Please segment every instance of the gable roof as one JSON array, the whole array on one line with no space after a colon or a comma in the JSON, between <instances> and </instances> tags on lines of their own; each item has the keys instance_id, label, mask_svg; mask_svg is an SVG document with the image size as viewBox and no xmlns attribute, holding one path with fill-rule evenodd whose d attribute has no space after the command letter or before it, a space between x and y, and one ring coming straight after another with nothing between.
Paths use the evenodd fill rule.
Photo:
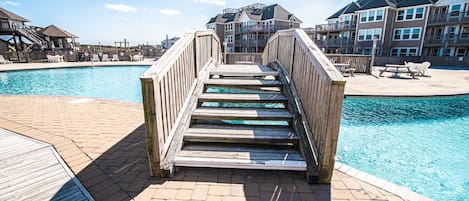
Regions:
<instances>
[{"instance_id":1,"label":"gable roof","mask_svg":"<svg viewBox=\"0 0 469 201\"><path fill-rule=\"evenodd\" d=\"M54 25L49 25L49 26L45 28L40 31L42 34L50 37L63 38L77 38L79 37L66 31L61 29Z\"/></svg>"},{"instance_id":2,"label":"gable roof","mask_svg":"<svg viewBox=\"0 0 469 201\"><path fill-rule=\"evenodd\" d=\"M223 14L219 14L216 16L211 18L207 24L218 22L221 23L226 23L235 21L239 21L242 13L246 13L249 19L257 21L258 20L266 20L275 19L288 20L292 18L293 14L289 13L286 9L277 4L272 4L272 5L261 7L263 8L256 7L252 7L248 6L238 9L229 9L231 11ZM302 21L295 17L298 22Z\"/></svg>"},{"instance_id":3,"label":"gable roof","mask_svg":"<svg viewBox=\"0 0 469 201\"><path fill-rule=\"evenodd\" d=\"M3 19L7 19L14 20L22 22L29 22L29 20L9 11L5 9L0 7L0 18Z\"/></svg>"},{"instance_id":4,"label":"gable roof","mask_svg":"<svg viewBox=\"0 0 469 201\"><path fill-rule=\"evenodd\" d=\"M437 3L440 0L358 0L348 4L335 13L326 19L332 19L339 18L341 15L346 14L353 13L357 11L384 7L388 7L398 8L416 6L422 5L433 4Z\"/></svg>"}]
</instances>

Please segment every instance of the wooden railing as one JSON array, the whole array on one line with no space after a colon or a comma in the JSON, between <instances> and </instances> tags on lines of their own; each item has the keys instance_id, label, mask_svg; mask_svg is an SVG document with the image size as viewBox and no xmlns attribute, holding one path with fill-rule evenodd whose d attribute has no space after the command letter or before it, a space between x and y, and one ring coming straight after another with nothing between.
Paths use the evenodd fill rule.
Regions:
<instances>
[{"instance_id":1,"label":"wooden railing","mask_svg":"<svg viewBox=\"0 0 469 201\"><path fill-rule=\"evenodd\" d=\"M279 65L286 77L295 98L293 106L289 106L295 113L294 127L301 141L300 146L308 165L308 180L311 182L330 183L334 165L340 123L345 81L343 77L330 61L311 40L303 30L299 29L278 31L269 41L263 53L263 64ZM318 174L314 175L315 170Z\"/></svg>"},{"instance_id":2,"label":"wooden railing","mask_svg":"<svg viewBox=\"0 0 469 201\"><path fill-rule=\"evenodd\" d=\"M148 154L151 171L152 176L162 176L169 173L167 172L171 167L164 166L164 162L174 138L178 134L176 130L181 123L181 119L182 115L187 108L188 103L197 84L198 75L208 63L214 62L217 66L221 60L220 41L214 31L195 31L188 33L174 44L150 69L145 72L141 79L144 112L145 118L145 135Z\"/></svg>"},{"instance_id":3,"label":"wooden railing","mask_svg":"<svg viewBox=\"0 0 469 201\"><path fill-rule=\"evenodd\" d=\"M351 54L326 54L326 57L330 60L336 63L346 63L350 64L351 67L356 69L355 73L371 73L371 56L367 55Z\"/></svg>"},{"instance_id":4,"label":"wooden railing","mask_svg":"<svg viewBox=\"0 0 469 201\"><path fill-rule=\"evenodd\" d=\"M252 62L256 64L261 64L262 62L262 53L227 53L226 58L225 64L235 64L238 62L244 62L248 61Z\"/></svg>"}]
</instances>

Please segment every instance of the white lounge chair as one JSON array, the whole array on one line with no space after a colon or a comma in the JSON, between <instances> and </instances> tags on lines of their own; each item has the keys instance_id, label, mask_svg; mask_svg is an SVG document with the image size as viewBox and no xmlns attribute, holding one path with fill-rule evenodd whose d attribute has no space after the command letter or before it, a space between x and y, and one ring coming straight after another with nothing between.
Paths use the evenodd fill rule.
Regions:
<instances>
[{"instance_id":1,"label":"white lounge chair","mask_svg":"<svg viewBox=\"0 0 469 201\"><path fill-rule=\"evenodd\" d=\"M429 62L418 63L410 62L406 62L406 63L412 71L415 71L418 76L428 76L428 69L431 65L431 63Z\"/></svg>"},{"instance_id":2,"label":"white lounge chair","mask_svg":"<svg viewBox=\"0 0 469 201\"><path fill-rule=\"evenodd\" d=\"M57 62L64 62L64 56L60 55L56 55L55 57L56 57Z\"/></svg>"},{"instance_id":3,"label":"white lounge chair","mask_svg":"<svg viewBox=\"0 0 469 201\"><path fill-rule=\"evenodd\" d=\"M99 62L100 60L98 54L93 54L91 60L93 62Z\"/></svg>"},{"instance_id":4,"label":"white lounge chair","mask_svg":"<svg viewBox=\"0 0 469 201\"><path fill-rule=\"evenodd\" d=\"M103 62L107 62L110 61L109 58L108 54L103 54L102 56L102 60Z\"/></svg>"},{"instance_id":5,"label":"white lounge chair","mask_svg":"<svg viewBox=\"0 0 469 201\"><path fill-rule=\"evenodd\" d=\"M117 54L113 54L112 56L112 60L110 61L119 61L119 58Z\"/></svg>"},{"instance_id":6,"label":"white lounge chair","mask_svg":"<svg viewBox=\"0 0 469 201\"><path fill-rule=\"evenodd\" d=\"M46 55L48 62L51 63L55 62L54 59L54 57L50 55Z\"/></svg>"},{"instance_id":7,"label":"white lounge chair","mask_svg":"<svg viewBox=\"0 0 469 201\"><path fill-rule=\"evenodd\" d=\"M0 55L0 64L12 64L12 62L8 60L7 60L2 56L4 55Z\"/></svg>"}]
</instances>

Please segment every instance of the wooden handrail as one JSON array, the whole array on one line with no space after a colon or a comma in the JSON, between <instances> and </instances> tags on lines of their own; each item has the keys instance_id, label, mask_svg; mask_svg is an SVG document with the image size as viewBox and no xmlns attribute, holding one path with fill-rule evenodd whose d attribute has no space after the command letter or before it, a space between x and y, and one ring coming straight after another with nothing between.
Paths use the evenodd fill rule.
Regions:
<instances>
[{"instance_id":1,"label":"wooden handrail","mask_svg":"<svg viewBox=\"0 0 469 201\"><path fill-rule=\"evenodd\" d=\"M175 131L181 124L181 118L188 107L189 101L193 92L196 87L199 73L206 67L209 62L219 66L221 59L221 51L220 41L215 32L210 30L204 30L202 31L193 31L186 34L173 45L156 63L142 75L141 80L142 91L145 120L145 136L151 172L151 176L160 176L165 175L173 167L168 167L163 164L173 141L180 134Z\"/></svg>"},{"instance_id":2,"label":"wooden handrail","mask_svg":"<svg viewBox=\"0 0 469 201\"><path fill-rule=\"evenodd\" d=\"M334 159L336 152L340 122L345 82L344 78L329 60L311 40L303 30L299 29L291 29L279 31L273 36L269 40L263 53L263 64L269 64L273 66L279 66L284 73L287 81L295 98L293 108L289 108L295 113L294 127L301 141L300 147L308 165L308 180L311 182L330 183L334 165ZM319 174L316 178L312 172L316 170Z\"/></svg>"}]
</instances>

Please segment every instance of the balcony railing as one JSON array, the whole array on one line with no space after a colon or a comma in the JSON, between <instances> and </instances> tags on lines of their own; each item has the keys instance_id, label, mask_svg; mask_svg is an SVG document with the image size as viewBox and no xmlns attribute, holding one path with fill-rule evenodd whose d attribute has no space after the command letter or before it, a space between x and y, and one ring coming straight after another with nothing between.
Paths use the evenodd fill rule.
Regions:
<instances>
[{"instance_id":1,"label":"balcony railing","mask_svg":"<svg viewBox=\"0 0 469 201\"><path fill-rule=\"evenodd\" d=\"M342 47L353 46L354 44L354 40L352 39L330 39L326 40L318 40L314 42L320 47Z\"/></svg>"},{"instance_id":2,"label":"balcony railing","mask_svg":"<svg viewBox=\"0 0 469 201\"><path fill-rule=\"evenodd\" d=\"M436 15L430 16L429 20L429 24L437 24L456 23L462 23L469 22L469 12L465 13L464 12L457 14L448 13L441 15Z\"/></svg>"},{"instance_id":3,"label":"balcony railing","mask_svg":"<svg viewBox=\"0 0 469 201\"><path fill-rule=\"evenodd\" d=\"M356 22L341 22L343 23L329 24L324 24L316 25L316 31L319 32L339 31L352 30L354 30L356 27Z\"/></svg>"},{"instance_id":4,"label":"balcony railing","mask_svg":"<svg viewBox=\"0 0 469 201\"><path fill-rule=\"evenodd\" d=\"M469 34L466 34L462 35L447 35L439 36L427 37L424 44L428 46L429 45L439 45L443 46L447 44L447 45L458 46L469 46Z\"/></svg>"},{"instance_id":5,"label":"balcony railing","mask_svg":"<svg viewBox=\"0 0 469 201\"><path fill-rule=\"evenodd\" d=\"M266 39L264 40L260 39L262 40L240 40L236 41L235 46L238 47L262 47L266 45L267 41Z\"/></svg>"},{"instance_id":6,"label":"balcony railing","mask_svg":"<svg viewBox=\"0 0 469 201\"><path fill-rule=\"evenodd\" d=\"M289 26L271 25L255 25L251 26L242 26L237 28L235 33L238 34L246 33L261 32L267 32L274 33L278 30L287 29L291 28Z\"/></svg>"}]
</instances>

